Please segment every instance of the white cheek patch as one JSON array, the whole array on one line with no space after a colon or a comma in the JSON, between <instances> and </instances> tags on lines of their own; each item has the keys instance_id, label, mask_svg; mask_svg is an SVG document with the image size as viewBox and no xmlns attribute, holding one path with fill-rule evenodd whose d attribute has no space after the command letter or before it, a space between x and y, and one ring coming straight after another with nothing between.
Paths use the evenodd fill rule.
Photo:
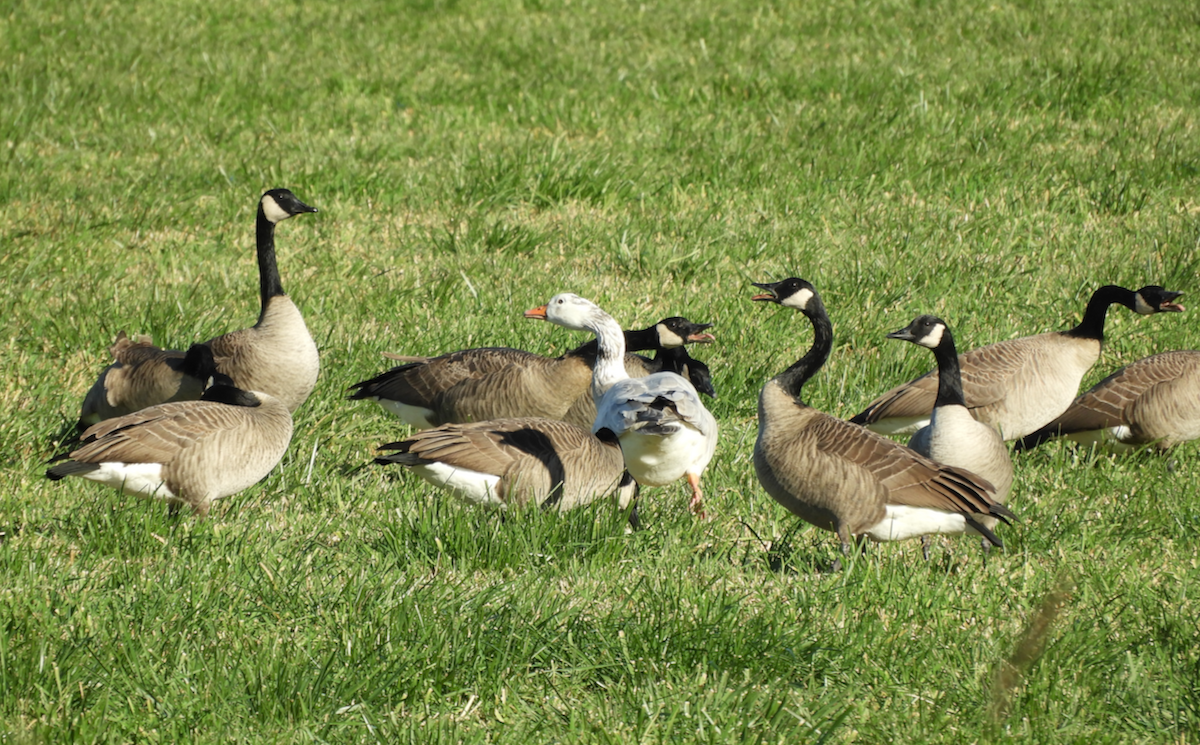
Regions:
<instances>
[{"instance_id":1,"label":"white cheek patch","mask_svg":"<svg viewBox=\"0 0 1200 745\"><path fill-rule=\"evenodd\" d=\"M86 478L119 489L130 495L168 499L177 497L165 485L161 476L163 465L158 463L137 463L103 462L97 470L82 474Z\"/></svg>"},{"instance_id":2,"label":"white cheek patch","mask_svg":"<svg viewBox=\"0 0 1200 745\"><path fill-rule=\"evenodd\" d=\"M1148 303L1140 293L1135 296L1135 310L1138 314L1145 315L1149 315L1155 313L1156 309Z\"/></svg>"},{"instance_id":3,"label":"white cheek patch","mask_svg":"<svg viewBox=\"0 0 1200 745\"><path fill-rule=\"evenodd\" d=\"M935 349L940 345L946 327L940 324L936 324L932 328L929 333L917 340L918 344L930 349Z\"/></svg>"},{"instance_id":4,"label":"white cheek patch","mask_svg":"<svg viewBox=\"0 0 1200 745\"><path fill-rule=\"evenodd\" d=\"M656 328L660 346L667 348L675 348L684 346L687 341L661 323Z\"/></svg>"},{"instance_id":5,"label":"white cheek patch","mask_svg":"<svg viewBox=\"0 0 1200 745\"><path fill-rule=\"evenodd\" d=\"M288 218L292 215L282 208L270 194L263 197L261 202L264 214L271 223L277 223Z\"/></svg>"},{"instance_id":6,"label":"white cheek patch","mask_svg":"<svg viewBox=\"0 0 1200 745\"><path fill-rule=\"evenodd\" d=\"M801 310L806 309L808 303L814 295L812 290L805 288L793 294L782 301L781 305Z\"/></svg>"}]
</instances>

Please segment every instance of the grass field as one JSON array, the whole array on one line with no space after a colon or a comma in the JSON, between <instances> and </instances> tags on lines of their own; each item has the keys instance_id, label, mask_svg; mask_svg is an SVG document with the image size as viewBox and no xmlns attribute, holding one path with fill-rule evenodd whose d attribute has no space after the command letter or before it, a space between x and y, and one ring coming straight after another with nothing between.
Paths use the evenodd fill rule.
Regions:
<instances>
[{"instance_id":1,"label":"grass field","mask_svg":"<svg viewBox=\"0 0 1200 745\"><path fill-rule=\"evenodd\" d=\"M0 277L0 406L0 740L7 742L951 742L1200 742L1200 465L1194 443L1167 456L1093 457L1056 444L1019 458L1011 506L1020 518L985 564L975 540L944 541L925 563L918 542L873 547L837 575L819 571L838 555L835 537L799 524L759 488L750 463L758 388L807 349L812 333L801 315L749 302L753 282L801 275L821 290L838 335L831 361L805 392L813 406L849 417L881 391L930 367L929 353L883 338L924 311L945 316L963 348L1073 325L1096 286L1161 284L1197 299L1200 231L1200 8L1194 1L1124 2L594 2L590 0L226 3L16 1L0 19ZM519 315L563 289L591 297L631 327L676 314L714 323L718 343L696 351L713 369L723 439L705 480L713 520L698 523L686 511L686 487L644 490L641 531L628 536L613 508L499 518L461 508L405 474L369 465L373 447L406 431L375 405L343 400L347 386L387 367L383 350L425 355L490 344L555 354L586 339ZM283 185L322 210L279 227L282 278L321 347L323 372L283 463L266 481L216 506L209 520L171 519L163 507L76 480L53 484L42 473L120 328L176 348L253 322L257 309L252 220L259 193ZM1200 345L1194 312L1143 319L1115 308L1105 354L1085 384L1142 355Z\"/></svg>"}]
</instances>

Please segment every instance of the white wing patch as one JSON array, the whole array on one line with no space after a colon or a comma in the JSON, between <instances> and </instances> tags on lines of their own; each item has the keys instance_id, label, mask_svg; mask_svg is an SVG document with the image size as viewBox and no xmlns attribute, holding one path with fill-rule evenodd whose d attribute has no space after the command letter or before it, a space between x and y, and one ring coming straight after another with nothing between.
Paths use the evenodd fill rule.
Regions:
<instances>
[{"instance_id":1,"label":"white wing patch","mask_svg":"<svg viewBox=\"0 0 1200 745\"><path fill-rule=\"evenodd\" d=\"M128 495L172 499L178 497L166 487L161 476L163 465L158 463L136 463L102 462L96 470L81 474L85 478L119 489Z\"/></svg>"},{"instance_id":2,"label":"white wing patch","mask_svg":"<svg viewBox=\"0 0 1200 745\"><path fill-rule=\"evenodd\" d=\"M422 429L428 429L435 426L431 421L434 411L428 408L410 405L394 400L384 399L376 396L371 398L387 411L403 420L407 424Z\"/></svg>"},{"instance_id":3,"label":"white wing patch","mask_svg":"<svg viewBox=\"0 0 1200 745\"><path fill-rule=\"evenodd\" d=\"M930 534L958 534L975 531L967 525L965 517L961 514L945 512L939 510L901 505L887 505L884 519L864 532L872 539L881 542L905 540Z\"/></svg>"},{"instance_id":4,"label":"white wing patch","mask_svg":"<svg viewBox=\"0 0 1200 745\"><path fill-rule=\"evenodd\" d=\"M497 488L500 480L499 476L451 466L443 463L432 463L408 467L429 483L448 492L467 504L503 510L506 506L499 497Z\"/></svg>"}]
</instances>

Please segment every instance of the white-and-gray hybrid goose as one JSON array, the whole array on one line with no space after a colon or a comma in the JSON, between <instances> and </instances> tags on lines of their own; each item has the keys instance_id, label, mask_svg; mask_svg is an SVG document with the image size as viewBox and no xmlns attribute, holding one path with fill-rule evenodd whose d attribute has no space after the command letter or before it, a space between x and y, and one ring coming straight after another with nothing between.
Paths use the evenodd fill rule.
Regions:
<instances>
[{"instance_id":1,"label":"white-and-gray hybrid goose","mask_svg":"<svg viewBox=\"0 0 1200 745\"><path fill-rule=\"evenodd\" d=\"M594 303L572 293L562 293L555 296L545 305L526 311L526 317L546 320L566 328L595 333L598 343L598 356L592 372L591 392L598 411L591 430L604 439L609 432L619 441L627 470L640 485L662 486L685 477L693 493L688 508L702 516L701 476L714 455L718 431L716 420L704 406L692 384L680 375L666 371L641 378L630 378L624 365L625 339L619 324Z\"/></svg>"},{"instance_id":2,"label":"white-and-gray hybrid goose","mask_svg":"<svg viewBox=\"0 0 1200 745\"><path fill-rule=\"evenodd\" d=\"M801 311L812 323L814 334L813 346L794 364L764 385L758 403L759 430L754 452L755 471L766 492L795 515L820 528L837 533L844 552L848 552L852 537L865 536L876 541L892 541L934 534L977 533L998 547L1002 542L981 520L989 516L1009 522L1013 513L994 501L994 488L984 480L960 468L940 464L881 435L814 409L801 400L803 385L825 364L833 344L832 324L814 287L804 279L790 278L776 283L754 283L768 292L754 296L752 300L772 302Z\"/></svg>"},{"instance_id":3,"label":"white-and-gray hybrid goose","mask_svg":"<svg viewBox=\"0 0 1200 745\"><path fill-rule=\"evenodd\" d=\"M270 395L219 385L209 388L200 400L165 403L101 422L84 431L80 445L47 470L47 477L56 481L72 475L98 482L132 495L166 500L173 507L188 505L200 516L206 515L213 501L240 492L268 475L285 453L293 432L292 417L284 404Z\"/></svg>"},{"instance_id":4,"label":"white-and-gray hybrid goose","mask_svg":"<svg viewBox=\"0 0 1200 745\"><path fill-rule=\"evenodd\" d=\"M1099 358L1104 337L1104 326L1108 307L1118 303L1141 315L1183 311L1183 306L1172 302L1182 294L1156 286L1146 286L1135 292L1112 284L1098 289L1089 300L1081 323L1067 331L1046 333L998 342L958 356L966 404L977 419L998 429L1006 441L1017 439L1037 430L1064 412L1076 396L1083 377ZM910 434L927 425L937 393L938 377L933 370L878 397L850 421L884 434Z\"/></svg>"}]
</instances>

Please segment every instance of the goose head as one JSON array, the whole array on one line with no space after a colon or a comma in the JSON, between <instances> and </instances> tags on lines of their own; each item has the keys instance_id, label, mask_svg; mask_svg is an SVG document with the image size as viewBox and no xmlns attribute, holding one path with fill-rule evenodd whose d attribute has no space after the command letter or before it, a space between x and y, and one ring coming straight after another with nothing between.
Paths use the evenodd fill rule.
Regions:
<instances>
[{"instance_id":1,"label":"goose head","mask_svg":"<svg viewBox=\"0 0 1200 745\"><path fill-rule=\"evenodd\" d=\"M774 302L783 306L799 310L808 315L811 309L810 304L817 296L815 288L812 284L803 279L793 277L771 283L751 283L756 286L768 292L753 296L751 300Z\"/></svg>"},{"instance_id":2,"label":"goose head","mask_svg":"<svg viewBox=\"0 0 1200 745\"><path fill-rule=\"evenodd\" d=\"M715 341L715 336L704 332L714 324L695 323L683 317L671 317L661 320L656 324L655 329L660 347L666 349L681 347L691 343L710 343Z\"/></svg>"},{"instance_id":3,"label":"goose head","mask_svg":"<svg viewBox=\"0 0 1200 745\"><path fill-rule=\"evenodd\" d=\"M943 320L931 315L922 315L915 318L908 326L887 334L887 338L907 341L931 349L935 349L939 347L947 330L947 325Z\"/></svg>"},{"instance_id":4,"label":"goose head","mask_svg":"<svg viewBox=\"0 0 1200 745\"><path fill-rule=\"evenodd\" d=\"M317 208L308 205L299 200L291 191L285 188L276 188L265 192L260 199L260 211L273 225L298 214L318 212Z\"/></svg>"},{"instance_id":5,"label":"goose head","mask_svg":"<svg viewBox=\"0 0 1200 745\"><path fill-rule=\"evenodd\" d=\"M1173 301L1182 296L1183 292L1170 291L1156 285L1147 285L1136 291L1133 305L1130 309L1141 315L1149 315L1160 312L1181 312L1185 310L1183 305Z\"/></svg>"},{"instance_id":6,"label":"goose head","mask_svg":"<svg viewBox=\"0 0 1200 745\"><path fill-rule=\"evenodd\" d=\"M573 293L560 293L551 298L547 304L525 311L524 317L534 319L545 320L568 329L583 331L594 330L598 321L608 318L607 314L594 303Z\"/></svg>"}]
</instances>

